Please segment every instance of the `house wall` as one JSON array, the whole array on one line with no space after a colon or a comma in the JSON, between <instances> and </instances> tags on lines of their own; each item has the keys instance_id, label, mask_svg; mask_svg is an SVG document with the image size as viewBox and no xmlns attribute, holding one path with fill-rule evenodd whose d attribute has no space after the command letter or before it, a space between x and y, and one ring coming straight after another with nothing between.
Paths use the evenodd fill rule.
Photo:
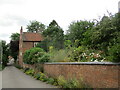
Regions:
<instances>
[{"instance_id":1,"label":"house wall","mask_svg":"<svg viewBox=\"0 0 120 90\"><path fill-rule=\"evenodd\" d=\"M23 42L23 53L25 53L25 51L31 49L33 46L33 42Z\"/></svg>"},{"instance_id":2,"label":"house wall","mask_svg":"<svg viewBox=\"0 0 120 90\"><path fill-rule=\"evenodd\" d=\"M76 63L78 64L74 63L66 63L68 64L64 63L47 63L49 64L44 64L44 72L49 76L56 77L56 78L60 75L64 76L67 79L74 77L78 79L78 81L81 77L85 83L86 82L89 86L91 86L93 88L117 88L119 87L120 89L120 66L116 64L90 64Z\"/></svg>"}]
</instances>

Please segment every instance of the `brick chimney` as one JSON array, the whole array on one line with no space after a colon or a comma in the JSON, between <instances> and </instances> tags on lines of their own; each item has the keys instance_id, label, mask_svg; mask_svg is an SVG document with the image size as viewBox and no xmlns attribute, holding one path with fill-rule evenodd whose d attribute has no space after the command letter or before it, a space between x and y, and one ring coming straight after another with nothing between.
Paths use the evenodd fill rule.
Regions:
<instances>
[{"instance_id":1,"label":"brick chimney","mask_svg":"<svg viewBox=\"0 0 120 90\"><path fill-rule=\"evenodd\" d=\"M22 36L23 32L22 25L20 31L19 46L19 63L22 67L23 63L23 36L22 38L23 34Z\"/></svg>"},{"instance_id":2,"label":"brick chimney","mask_svg":"<svg viewBox=\"0 0 120 90\"><path fill-rule=\"evenodd\" d=\"M22 34L23 30L22 26L21 25L20 34Z\"/></svg>"}]
</instances>

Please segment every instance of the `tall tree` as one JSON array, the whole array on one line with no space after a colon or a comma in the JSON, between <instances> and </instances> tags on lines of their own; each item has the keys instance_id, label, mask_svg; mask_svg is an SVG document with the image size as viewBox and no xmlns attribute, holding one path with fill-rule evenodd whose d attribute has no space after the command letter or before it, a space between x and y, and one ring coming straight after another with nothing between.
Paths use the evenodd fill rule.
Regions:
<instances>
[{"instance_id":1,"label":"tall tree","mask_svg":"<svg viewBox=\"0 0 120 90\"><path fill-rule=\"evenodd\" d=\"M20 34L18 33L12 33L11 38L10 36L11 39L9 47L10 48L10 52L9 52L11 56L13 56L15 59L16 60L18 55L19 47L19 40Z\"/></svg>"},{"instance_id":2,"label":"tall tree","mask_svg":"<svg viewBox=\"0 0 120 90\"><path fill-rule=\"evenodd\" d=\"M63 28L60 28L60 27L54 19L49 25L45 31L43 33L44 37L45 36L48 43L48 46L54 46L54 47L59 49L63 48L63 42L64 36L63 32L65 32L61 29Z\"/></svg>"},{"instance_id":3,"label":"tall tree","mask_svg":"<svg viewBox=\"0 0 120 90\"><path fill-rule=\"evenodd\" d=\"M12 33L12 35L10 37L12 41L19 41L20 34L18 33Z\"/></svg>"},{"instance_id":4,"label":"tall tree","mask_svg":"<svg viewBox=\"0 0 120 90\"><path fill-rule=\"evenodd\" d=\"M5 65L6 65L8 61L9 49L9 44L6 44L6 41L2 40L1 39L0 43L2 51L1 54L2 52L2 64Z\"/></svg>"},{"instance_id":5,"label":"tall tree","mask_svg":"<svg viewBox=\"0 0 120 90\"><path fill-rule=\"evenodd\" d=\"M89 21L76 21L78 22L73 22L71 23L67 32L67 36L69 40L70 39L74 44L75 40L79 40L81 42L82 40L83 42L84 34L87 30L91 30L91 29L94 25L94 23Z\"/></svg>"},{"instance_id":6,"label":"tall tree","mask_svg":"<svg viewBox=\"0 0 120 90\"><path fill-rule=\"evenodd\" d=\"M30 24L28 25L27 26L28 31L27 32L42 33L44 31L45 27L45 25L37 21L30 21Z\"/></svg>"}]
</instances>

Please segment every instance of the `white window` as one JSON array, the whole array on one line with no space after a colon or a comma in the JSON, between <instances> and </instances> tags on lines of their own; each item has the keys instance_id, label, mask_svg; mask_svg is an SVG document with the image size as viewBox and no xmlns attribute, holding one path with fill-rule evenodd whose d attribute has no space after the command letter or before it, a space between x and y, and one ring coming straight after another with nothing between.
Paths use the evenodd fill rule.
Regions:
<instances>
[{"instance_id":1,"label":"white window","mask_svg":"<svg viewBox=\"0 0 120 90\"><path fill-rule=\"evenodd\" d=\"M22 56L22 52L20 52L20 56Z\"/></svg>"},{"instance_id":2,"label":"white window","mask_svg":"<svg viewBox=\"0 0 120 90\"><path fill-rule=\"evenodd\" d=\"M34 42L34 47L37 47L35 46L39 43L38 42Z\"/></svg>"}]
</instances>

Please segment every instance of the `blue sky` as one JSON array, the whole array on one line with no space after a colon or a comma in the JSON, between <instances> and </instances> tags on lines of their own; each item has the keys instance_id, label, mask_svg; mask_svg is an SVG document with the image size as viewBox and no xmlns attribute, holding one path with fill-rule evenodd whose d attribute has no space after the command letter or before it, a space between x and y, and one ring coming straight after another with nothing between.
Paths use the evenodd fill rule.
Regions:
<instances>
[{"instance_id":1,"label":"blue sky","mask_svg":"<svg viewBox=\"0 0 120 90\"><path fill-rule=\"evenodd\" d=\"M29 21L36 20L43 23L43 24L48 25L54 18L65 32L66 31L71 22L79 20L88 20L97 19L101 18L104 14L107 15L107 10L113 14L117 13L118 11L118 4L119 0L0 0L0 21L0 39L5 40L6 40L8 44L10 40L10 38L9 38L11 34L17 32L19 33L20 28L22 25L25 32L26 30L26 25L29 24Z\"/></svg>"}]
</instances>

